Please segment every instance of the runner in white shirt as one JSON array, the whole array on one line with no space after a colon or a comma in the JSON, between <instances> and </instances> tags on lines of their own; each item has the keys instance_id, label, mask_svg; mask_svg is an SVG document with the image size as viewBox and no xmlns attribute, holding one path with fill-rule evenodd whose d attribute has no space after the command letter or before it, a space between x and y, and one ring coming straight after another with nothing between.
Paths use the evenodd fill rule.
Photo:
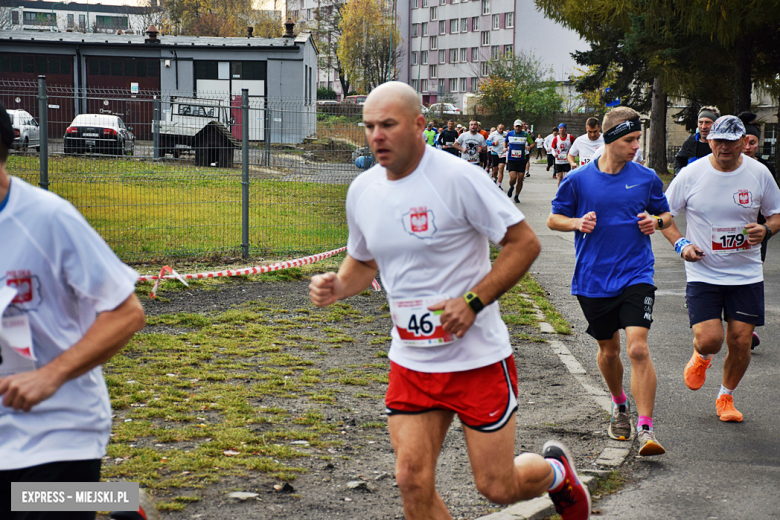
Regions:
<instances>
[{"instance_id":1,"label":"runner in white shirt","mask_svg":"<svg viewBox=\"0 0 780 520\"><path fill-rule=\"evenodd\" d=\"M32 186L6 172L5 166L13 133L5 107L0 103L0 242L0 314L4 321L0 335L0 508L4 519L31 518L28 513L10 513L10 482L99 482L101 459L105 455L112 423L109 396L100 365L117 353L144 324L144 312L134 293L137 274L121 262L73 206L56 195ZM34 514L34 519L59 519L66 517L60 512ZM95 512L67 514L68 519L94 519Z\"/></svg>"},{"instance_id":2,"label":"runner in white shirt","mask_svg":"<svg viewBox=\"0 0 780 520\"><path fill-rule=\"evenodd\" d=\"M579 166L583 166L591 161L596 149L604 146L604 141L602 136L598 119L593 116L586 121L586 134L576 138L574 142L569 150L567 159L573 170Z\"/></svg>"},{"instance_id":3,"label":"runner in white shirt","mask_svg":"<svg viewBox=\"0 0 780 520\"><path fill-rule=\"evenodd\" d=\"M538 134L537 138L535 141L537 152L536 160L537 159L543 158L543 154L547 152L544 146L545 141L541 134Z\"/></svg>"},{"instance_id":4,"label":"runner in white shirt","mask_svg":"<svg viewBox=\"0 0 780 520\"><path fill-rule=\"evenodd\" d=\"M558 129L556 126L552 131L544 140L544 147L547 154L547 160L548 162L546 171L549 172L550 168L555 166L555 156L551 147L552 142L558 134ZM555 170L553 168L553 173L552 177L556 178Z\"/></svg>"},{"instance_id":5,"label":"runner in white shirt","mask_svg":"<svg viewBox=\"0 0 780 520\"><path fill-rule=\"evenodd\" d=\"M712 151L711 155L684 167L668 187L666 194L673 216L685 209L689 241L678 232L665 234L685 260L687 280L686 296L690 321L694 334L694 352L684 371L685 384L693 391L703 387L712 356L720 351L725 338L721 318L725 314L727 323L725 336L728 352L724 365L722 382L716 403L716 411L722 422L742 422L743 416L734 406L733 393L745 373L750 362L753 327L764 325L764 292L760 245L763 239L780 230L780 190L766 167L741 154L744 146L745 126L736 116L719 117L712 126L707 137ZM757 224L758 210L767 217L766 224Z\"/></svg>"},{"instance_id":6,"label":"runner in white shirt","mask_svg":"<svg viewBox=\"0 0 780 520\"><path fill-rule=\"evenodd\" d=\"M389 431L396 456L396 478L407 520L451 517L435 486L436 461L456 409L462 423L471 466L479 491L493 502L505 504L543 494L548 489L564 520L589 518L590 502L588 493L577 477L571 457L562 445L550 440L543 449L544 458L528 452L515 458L515 439L516 375L507 330L500 318L497 299L520 279L540 250L538 239L519 211L473 166L426 146L413 136L425 125L416 92L406 84L388 81L375 89L368 97L363 110L366 138L379 164L356 178L347 194L348 255L338 272L313 276L309 293L314 304L322 307L364 291L379 269L395 324L390 352L391 366L386 399ZM503 246L493 268L490 263L488 238Z\"/></svg>"},{"instance_id":7,"label":"runner in white shirt","mask_svg":"<svg viewBox=\"0 0 780 520\"><path fill-rule=\"evenodd\" d=\"M477 121L470 121L468 131L461 134L455 142L455 148L461 152L461 158L472 164L479 164L479 154L486 148L486 140L478 131L478 125Z\"/></svg>"},{"instance_id":8,"label":"runner in white shirt","mask_svg":"<svg viewBox=\"0 0 780 520\"><path fill-rule=\"evenodd\" d=\"M504 147L505 136L503 123L499 123L495 132L494 132L489 136L488 141L492 158L492 178L503 192L503 189L501 185L503 180L503 174L506 162L506 151Z\"/></svg>"},{"instance_id":9,"label":"runner in white shirt","mask_svg":"<svg viewBox=\"0 0 780 520\"><path fill-rule=\"evenodd\" d=\"M552 141L550 147L555 157L555 172L559 186L564 177L572 169L567 159L569 150L574 141L573 135L567 133L567 125L561 122L558 126L558 135Z\"/></svg>"}]
</instances>

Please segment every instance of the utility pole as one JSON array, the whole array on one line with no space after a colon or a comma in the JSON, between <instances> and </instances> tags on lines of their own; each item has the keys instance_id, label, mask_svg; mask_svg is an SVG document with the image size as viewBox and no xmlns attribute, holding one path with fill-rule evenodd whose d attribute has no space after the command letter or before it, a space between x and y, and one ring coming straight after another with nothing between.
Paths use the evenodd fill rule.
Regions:
<instances>
[{"instance_id":1,"label":"utility pole","mask_svg":"<svg viewBox=\"0 0 780 520\"><path fill-rule=\"evenodd\" d=\"M393 0L391 13L392 19L391 23L390 46L389 61L388 66L387 81L391 81L392 77L392 66L394 53L393 44L394 31L395 13L395 0Z\"/></svg>"}]
</instances>

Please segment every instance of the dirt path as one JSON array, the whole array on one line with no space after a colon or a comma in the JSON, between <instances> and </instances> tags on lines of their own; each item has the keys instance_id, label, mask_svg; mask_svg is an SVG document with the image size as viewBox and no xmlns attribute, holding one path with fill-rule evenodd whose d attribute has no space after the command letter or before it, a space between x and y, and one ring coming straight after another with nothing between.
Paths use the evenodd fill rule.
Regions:
<instances>
[{"instance_id":1,"label":"dirt path","mask_svg":"<svg viewBox=\"0 0 780 520\"><path fill-rule=\"evenodd\" d=\"M144 299L149 325L122 354L105 367L116 415L109 455L104 461L104 478L137 481L149 487L165 518L242 519L379 519L403 517L400 497L393 478L394 456L387 431L383 400L387 380L390 319L383 292L366 292L329 309L315 309L308 300L307 279L283 282L260 281L256 278L164 291L159 300ZM582 467L590 466L605 442L604 415L562 365L537 328L533 305L516 290L502 298L519 372L519 406L517 425L517 449L538 452L545 441L553 437L568 443ZM475 518L502 508L482 499L474 487L460 425L456 419L448 434L440 457L437 487L455 518ZM244 500L229 497L234 491L257 494ZM148 295L148 286L138 290Z\"/></svg>"}]
</instances>

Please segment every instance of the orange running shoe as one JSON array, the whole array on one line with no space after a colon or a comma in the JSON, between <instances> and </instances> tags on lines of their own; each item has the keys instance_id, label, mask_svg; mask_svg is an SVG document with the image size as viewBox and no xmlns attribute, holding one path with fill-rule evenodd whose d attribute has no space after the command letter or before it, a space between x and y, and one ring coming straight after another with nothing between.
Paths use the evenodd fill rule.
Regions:
<instances>
[{"instance_id":1,"label":"orange running shoe","mask_svg":"<svg viewBox=\"0 0 780 520\"><path fill-rule=\"evenodd\" d=\"M685 367L684 372L684 380L688 388L695 391L702 387L706 379L706 370L711 367L711 360L703 360L695 349L693 355Z\"/></svg>"},{"instance_id":2,"label":"orange running shoe","mask_svg":"<svg viewBox=\"0 0 780 520\"><path fill-rule=\"evenodd\" d=\"M722 422L743 422L743 414L735 409L732 395L723 394L716 401L717 414Z\"/></svg>"}]
</instances>

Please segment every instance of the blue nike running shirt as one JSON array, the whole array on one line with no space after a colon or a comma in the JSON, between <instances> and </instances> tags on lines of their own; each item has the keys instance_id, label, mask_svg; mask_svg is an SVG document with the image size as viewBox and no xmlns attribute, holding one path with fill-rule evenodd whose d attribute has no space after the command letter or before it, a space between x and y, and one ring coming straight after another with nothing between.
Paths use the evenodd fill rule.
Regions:
<instances>
[{"instance_id":1,"label":"blue nike running shirt","mask_svg":"<svg viewBox=\"0 0 780 520\"><path fill-rule=\"evenodd\" d=\"M654 262L650 237L639 230L637 214L646 211L654 216L670 210L663 191L663 183L654 171L633 162L628 162L619 173L613 175L601 172L598 167L598 161L594 161L571 172L564 178L552 203L552 212L572 218L580 218L590 211L596 212L597 224L591 234L575 231L576 264L571 286L571 294L595 298L612 297L621 294L626 287L642 283L653 284Z\"/></svg>"}]
</instances>

